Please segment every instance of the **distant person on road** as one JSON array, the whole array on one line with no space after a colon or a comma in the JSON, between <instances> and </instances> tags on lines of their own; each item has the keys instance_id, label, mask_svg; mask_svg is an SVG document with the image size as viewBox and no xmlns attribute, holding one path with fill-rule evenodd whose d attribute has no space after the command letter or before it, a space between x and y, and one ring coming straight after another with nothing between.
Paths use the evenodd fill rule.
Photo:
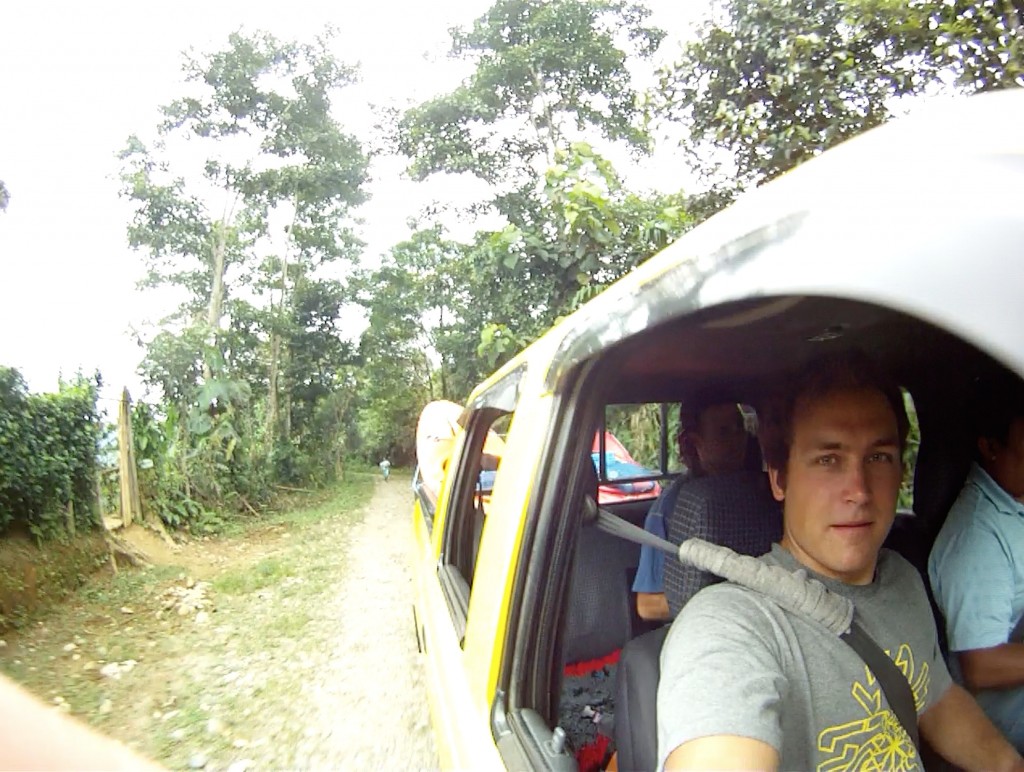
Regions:
<instances>
[{"instance_id":1,"label":"distant person on road","mask_svg":"<svg viewBox=\"0 0 1024 772\"><path fill-rule=\"evenodd\" d=\"M379 464L383 479L388 482L391 467L391 463L386 456Z\"/></svg>"}]
</instances>

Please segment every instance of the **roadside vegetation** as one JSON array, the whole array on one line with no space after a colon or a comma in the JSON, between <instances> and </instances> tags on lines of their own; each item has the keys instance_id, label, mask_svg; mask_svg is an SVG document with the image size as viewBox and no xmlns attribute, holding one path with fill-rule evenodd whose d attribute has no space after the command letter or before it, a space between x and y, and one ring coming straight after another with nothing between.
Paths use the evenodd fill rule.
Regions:
<instances>
[{"instance_id":1,"label":"roadside vegetation","mask_svg":"<svg viewBox=\"0 0 1024 772\"><path fill-rule=\"evenodd\" d=\"M339 59L329 32L313 40L289 42L264 31L236 32L218 49L186 55L180 96L163 105L157 126L140 126L120 149L122 196L133 207L126 237L146 269L141 291L163 286L181 301L171 315L138 328L147 395L139 395L131 414L145 507L171 529L216 530L236 515L264 511L283 487L316 488L342 478L349 458L412 465L418 409L432 398L463 400L472 385L593 295L746 190L909 108L919 96L987 91L1024 85L1024 7L1020 2L711 0L694 36L672 51L642 2L623 0L497 0L485 15L451 32L451 57L466 62L469 74L455 89L395 113L384 113L374 141L358 137L344 122L347 88L361 76L356 65ZM16 372L2 371L0 390L0 525L20 519L41 539L71 524L96 522L88 453L59 458L59 438L105 442L111 433L97 425L95 403L13 434L5 424L27 399L38 406L87 397L98 377L69 381L58 397L26 394ZM381 256L366 255L356 211L367 197L373 155L399 154L414 181L444 175L484 184L490 192L468 211L409 211L412 233ZM701 181L695 189L658 192L628 186L632 162L680 139ZM469 240L450 234L455 219L478 227ZM345 328L359 312L368 324L359 334ZM0 185L0 207L18 193ZM84 435L69 417L89 425Z\"/></svg>"},{"instance_id":2,"label":"roadside vegetation","mask_svg":"<svg viewBox=\"0 0 1024 772\"><path fill-rule=\"evenodd\" d=\"M672 51L643 3L624 0L497 0L485 15L451 32L451 57L466 62L469 75L455 89L382 118L373 142L344 125L347 88L361 76L357 66L339 59L329 31L314 40L289 42L264 31L236 32L218 49L185 56L180 96L163 105L157 126L140 126L119 151L123 199L132 207L126 237L146 270L140 291L162 287L180 300L172 314L138 328L146 395L137 395L131 416L144 510L171 529L216 533L237 517L259 516L290 488L315 489L343 478L349 461L413 465L417 413L429 399L463 400L471 387L555 322L741 193L914 105L920 96L987 91L1024 85L1024 6L1015 2L712 0L694 35ZM112 431L100 421L95 399L99 376L70 379L56 395L29 395L18 373L0 369L0 528L21 521L38 540L98 523L97 510L116 503L116 475L104 474L94 496L96 444L108 454ZM411 233L381 256L366 255L357 214L368 193L373 155L402 156L413 181L444 175L483 185L490 192L468 211L452 212L443 203L410 213ZM634 161L679 138L701 183L691 190L655 192L628 185ZM456 220L476 227L475 236L454 238L450 226ZM367 327L346 329L360 313ZM0 206L17 193L1 188Z\"/></svg>"},{"instance_id":3,"label":"roadside vegetation","mask_svg":"<svg viewBox=\"0 0 1024 772\"><path fill-rule=\"evenodd\" d=\"M102 374L69 376L53 394L31 393L18 371L0 366L0 545L22 556L0 561L0 625L25 627L32 605L77 591L67 619L27 650L5 651L0 662L10 674L104 727L129 699L129 684L85 668L126 662L165 679L169 691L159 702L127 710L141 728L160 721L158 758L210 714L180 659L204 679L233 678L201 653L214 644L257 659L274 641L287 649L309 622L303 601L333 579L334 562L313 563L285 544L294 532L312 555L322 554L365 498L363 471L386 456L398 467L414 465L416 419L429 399L464 401L473 385L588 299L749 189L935 95L968 94L1024 85L1024 3L923 0L714 0L691 40L669 52L643 3L624 0L496 0L487 13L451 32L451 56L466 63L468 76L457 88L381 118L372 142L345 125L346 89L360 76L356 65L339 60L329 32L314 40L289 42L264 31L237 32L213 50L185 56L180 96L160 106L161 121L126 138L118 153L122 198L131 208L125 236L145 270L140 292L161 288L179 302L168 316L137 327L145 394L136 394L129 417L143 513L171 535L146 547L208 554L213 561L239 539L276 546L233 571L228 562L204 578L174 563L120 574L102 588L86 580L107 558L101 519L120 508L113 420L98 404ZM452 212L444 203L408 213L412 230L382 255L367 255L356 214L367 196L375 155L401 155L413 181L442 175L484 186L488 192L469 210ZM634 163L680 138L700 182L692 188L656 192L631 184ZM248 628L201 627L194 616L156 615L172 586L190 594L201 580L219 608L252 613ZM72 661L81 672L73 684L53 695L44 663ZM628 443L655 434L652 411L614 427ZM324 509L292 508L293 496L324 490ZM245 690L288 688L287 679L246 683ZM51 544L54 561L31 559L32 544ZM0 181L0 212L19 195ZM93 633L114 631L117 639L92 647ZM67 569L59 579L47 569L58 562Z\"/></svg>"},{"instance_id":4,"label":"roadside vegetation","mask_svg":"<svg viewBox=\"0 0 1024 772\"><path fill-rule=\"evenodd\" d=\"M0 668L53 706L78 717L174 769L202 764L224 768L234 761L257 757L263 767L293 764L285 754L299 749L306 723L287 706L301 695L310 659L348 623L326 614L348 573L350 537L363 518L376 482L372 474L351 474L348 481L294 501L295 507L225 536L195 538L156 557L150 567L95 574L59 607L41 610L4 635ZM288 723L272 730L267 723Z\"/></svg>"}]
</instances>

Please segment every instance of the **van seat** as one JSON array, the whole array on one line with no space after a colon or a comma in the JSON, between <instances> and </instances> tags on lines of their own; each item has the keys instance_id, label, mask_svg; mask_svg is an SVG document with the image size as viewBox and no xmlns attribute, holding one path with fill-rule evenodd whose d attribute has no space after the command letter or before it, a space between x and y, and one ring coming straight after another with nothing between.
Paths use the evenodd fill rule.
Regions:
<instances>
[{"instance_id":1,"label":"van seat","mask_svg":"<svg viewBox=\"0 0 1024 772\"><path fill-rule=\"evenodd\" d=\"M672 514L666 520L667 539L677 544L689 538L699 538L728 547L742 554L759 555L769 551L772 543L782 536L781 508L771 495L766 474L745 471L695 480L683 486ZM660 675L660 651L668 630L667 626L632 640L624 647L620 659L615 690L618 707L614 731L620 769L653 770L657 762L657 688ZM665 588L670 610L674 616L691 597L704 587L720 581L718 577L683 565L670 557L665 564Z\"/></svg>"},{"instance_id":2,"label":"van seat","mask_svg":"<svg viewBox=\"0 0 1024 772\"><path fill-rule=\"evenodd\" d=\"M761 472L742 471L696 479L682 487L674 511L665 519L668 541L679 544L690 538L697 538L729 548L741 554L757 556L770 551L772 544L782 537L782 520L781 505L772 497L766 473ZM702 588L722 580L717 576L682 564L677 560L665 560L665 590L672 618Z\"/></svg>"}]
</instances>

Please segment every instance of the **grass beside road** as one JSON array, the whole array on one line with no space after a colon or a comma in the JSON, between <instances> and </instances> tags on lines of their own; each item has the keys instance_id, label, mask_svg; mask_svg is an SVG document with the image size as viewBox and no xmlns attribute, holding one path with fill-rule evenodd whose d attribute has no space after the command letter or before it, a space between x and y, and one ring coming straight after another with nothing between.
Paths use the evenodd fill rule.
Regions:
<instances>
[{"instance_id":1,"label":"grass beside road","mask_svg":"<svg viewBox=\"0 0 1024 772\"><path fill-rule=\"evenodd\" d=\"M259 756L257 749L272 742L273 720L302 687L301 679L289 676L306 655L305 649L335 621L323 618L323 600L344 576L349 529L359 521L378 480L373 474L350 473L346 482L319 493L292 496L290 508L248 522L241 535L192 540L158 566L94 577L61 604L29 620L22 630L9 632L0 651L0 669L46 701L81 718L162 763L177 769L208 759L212 768L241 755ZM198 607L168 605L191 593L200 598ZM198 572L210 578L208 584L194 581Z\"/></svg>"}]
</instances>

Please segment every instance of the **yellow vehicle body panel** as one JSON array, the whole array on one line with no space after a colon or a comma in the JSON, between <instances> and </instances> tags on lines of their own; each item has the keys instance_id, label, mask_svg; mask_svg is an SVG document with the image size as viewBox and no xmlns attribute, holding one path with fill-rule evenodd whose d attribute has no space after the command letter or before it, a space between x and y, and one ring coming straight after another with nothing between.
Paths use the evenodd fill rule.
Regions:
<instances>
[{"instance_id":1,"label":"yellow vehicle body panel","mask_svg":"<svg viewBox=\"0 0 1024 772\"><path fill-rule=\"evenodd\" d=\"M517 411L508 435L507 450L492 498L491 508L484 525L470 605L466 641L467 667L470 677L470 689L479 699L478 708L488 713L495 692L505 639L509 606L511 601L514 575L517 567L529 503L538 463L536 433L545 431L550 417L551 400L548 396L523 400L523 408Z\"/></svg>"},{"instance_id":2,"label":"yellow vehicle body panel","mask_svg":"<svg viewBox=\"0 0 1024 772\"><path fill-rule=\"evenodd\" d=\"M471 698L465 653L460 647L451 623L446 601L436 580L436 556L432 558L431 540L418 509L414 525L416 537L416 583L417 613L424 656L427 692L439 761L443 769L499 768L503 766L491 737L487 713L477 710Z\"/></svg>"},{"instance_id":3,"label":"yellow vehicle body panel","mask_svg":"<svg viewBox=\"0 0 1024 772\"><path fill-rule=\"evenodd\" d=\"M457 433L448 470L443 481L432 528L429 532L418 502L414 509L416 609L425 651L427 688L439 759L443 769L473 769L505 768L491 734L490 719L504 648L514 580L541 446L536 437L550 426L553 399L544 391L543 380L554 344L533 346L479 387L475 393L483 393L510 372L522 366L529 355L516 410L511 421L481 536L463 646L459 646L448 605L439 585L438 573L453 472L464 447L465 432Z\"/></svg>"}]
</instances>

